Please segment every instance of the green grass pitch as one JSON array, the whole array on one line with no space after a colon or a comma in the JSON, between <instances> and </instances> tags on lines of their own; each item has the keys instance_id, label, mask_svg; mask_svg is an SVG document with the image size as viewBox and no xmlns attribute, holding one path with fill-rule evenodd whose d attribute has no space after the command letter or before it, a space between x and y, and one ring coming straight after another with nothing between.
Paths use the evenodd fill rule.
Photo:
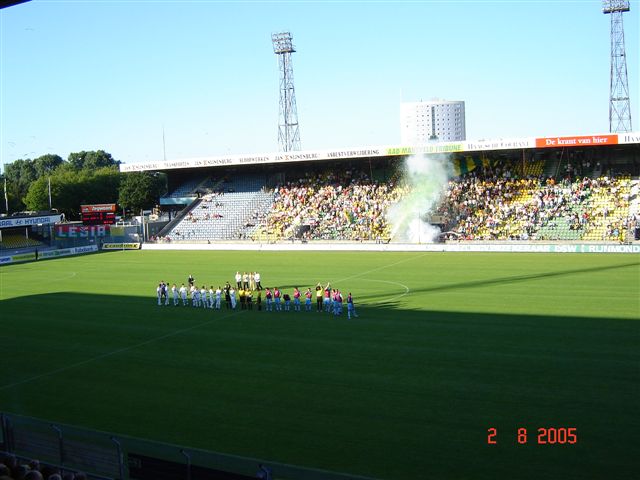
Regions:
<instances>
[{"instance_id":1,"label":"green grass pitch","mask_svg":"<svg viewBox=\"0 0 640 480\"><path fill-rule=\"evenodd\" d=\"M263 459L387 479L592 478L631 478L637 475L640 390L640 260L637 255L282 252L125 251L5 266L0 269L0 410L121 434ZM260 270L264 285L290 289L329 282L343 291L352 291L360 318L349 320L316 313L220 312L156 306L155 286L161 280L182 284L192 272L198 285L223 285L238 270ZM538 445L537 428L576 428L577 444ZM517 443L517 428L527 428L528 443ZM488 445L488 428L497 429L496 445Z\"/></svg>"}]
</instances>

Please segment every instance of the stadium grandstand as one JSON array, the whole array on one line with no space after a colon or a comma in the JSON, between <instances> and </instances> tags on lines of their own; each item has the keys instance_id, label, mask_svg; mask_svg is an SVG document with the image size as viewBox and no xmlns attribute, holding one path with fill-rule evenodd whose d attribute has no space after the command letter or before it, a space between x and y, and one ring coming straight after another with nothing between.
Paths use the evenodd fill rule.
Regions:
<instances>
[{"instance_id":1,"label":"stadium grandstand","mask_svg":"<svg viewBox=\"0 0 640 480\"><path fill-rule=\"evenodd\" d=\"M446 157L449 174L438 201L429 211L420 212L421 219L439 227L442 242L503 241L540 242L631 242L638 239L640 152L640 135L632 133L438 143L415 146L385 146L348 149L231 156L121 165L121 172L160 171L168 175L169 193L160 199L154 216L149 219L148 240L154 242L202 243L247 241L269 243L285 241L402 242L390 223L389 208L411 194L412 186L403 173L404 161L414 155Z\"/></svg>"},{"instance_id":2,"label":"stadium grandstand","mask_svg":"<svg viewBox=\"0 0 640 480\"><path fill-rule=\"evenodd\" d=\"M55 247L52 246L53 225L63 222L64 216L53 210L51 211L33 211L17 212L10 216L4 216L0 217L0 255L17 255L30 252L35 253L36 251L42 252Z\"/></svg>"}]
</instances>

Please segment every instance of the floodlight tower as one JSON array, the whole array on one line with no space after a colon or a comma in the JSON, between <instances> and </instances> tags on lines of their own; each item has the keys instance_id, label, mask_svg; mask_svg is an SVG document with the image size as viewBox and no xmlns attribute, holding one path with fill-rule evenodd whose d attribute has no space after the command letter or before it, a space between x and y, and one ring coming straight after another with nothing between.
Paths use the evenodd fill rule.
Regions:
<instances>
[{"instance_id":1,"label":"floodlight tower","mask_svg":"<svg viewBox=\"0 0 640 480\"><path fill-rule=\"evenodd\" d=\"M278 131L278 142L281 151L292 151L301 149L300 142L300 137L293 77L293 71L291 59L291 54L296 51L292 43L292 38L290 32L284 32L280 33L272 34L272 40L274 52L278 56L280 72L279 128Z\"/></svg>"},{"instance_id":2,"label":"floodlight tower","mask_svg":"<svg viewBox=\"0 0 640 480\"><path fill-rule=\"evenodd\" d=\"M630 11L629 0L603 0L603 14L611 14L611 53L609 121L611 133L630 132L632 128L626 58L624 38L623 20L622 13Z\"/></svg>"}]
</instances>

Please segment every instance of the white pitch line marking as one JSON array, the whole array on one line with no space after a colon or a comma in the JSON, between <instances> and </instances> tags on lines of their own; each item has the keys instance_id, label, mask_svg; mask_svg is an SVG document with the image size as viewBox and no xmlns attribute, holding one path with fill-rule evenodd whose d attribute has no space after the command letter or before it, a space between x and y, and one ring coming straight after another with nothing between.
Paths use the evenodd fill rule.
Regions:
<instances>
[{"instance_id":1,"label":"white pitch line marking","mask_svg":"<svg viewBox=\"0 0 640 480\"><path fill-rule=\"evenodd\" d=\"M402 298L410 293L410 288L400 282L396 282L383 280L363 279L365 281L384 283L401 286L405 289L405 292L397 296L392 297L392 300ZM373 305L385 302L389 300L380 300L373 302L363 302L362 305Z\"/></svg>"},{"instance_id":2,"label":"white pitch line marking","mask_svg":"<svg viewBox=\"0 0 640 480\"><path fill-rule=\"evenodd\" d=\"M406 262L415 260L423 257L429 254L431 252L427 252L420 255L411 257L394 263L385 265L363 272L342 279L335 282L338 283L355 278L358 278L380 270L398 265Z\"/></svg>"}]
</instances>

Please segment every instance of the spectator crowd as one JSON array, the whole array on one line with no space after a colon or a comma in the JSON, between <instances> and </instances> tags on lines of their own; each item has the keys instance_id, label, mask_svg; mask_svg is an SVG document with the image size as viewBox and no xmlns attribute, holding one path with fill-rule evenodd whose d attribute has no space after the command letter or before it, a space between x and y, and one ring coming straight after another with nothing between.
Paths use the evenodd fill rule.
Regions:
<instances>
[{"instance_id":1,"label":"spectator crowd","mask_svg":"<svg viewBox=\"0 0 640 480\"><path fill-rule=\"evenodd\" d=\"M566 177L558 182L553 177L531 176L518 178L512 175L508 163L475 171L458 180L450 181L444 200L439 210L450 228L448 238L462 240L534 240L557 239L622 240L623 235L631 225L629 215L630 179L623 176L615 179L607 177L592 178L586 177Z\"/></svg>"},{"instance_id":2,"label":"spectator crowd","mask_svg":"<svg viewBox=\"0 0 640 480\"><path fill-rule=\"evenodd\" d=\"M37 460L25 460L12 454L6 453L0 453L0 480L86 480L87 476L83 473L70 471L66 469L62 470L53 466L42 464Z\"/></svg>"},{"instance_id":3,"label":"spectator crowd","mask_svg":"<svg viewBox=\"0 0 640 480\"><path fill-rule=\"evenodd\" d=\"M449 181L439 203L431 214L444 231L444 240L494 241L509 240L563 240L624 241L638 224L630 208L632 183L629 176L600 174L603 168L598 160L571 158L557 172L559 177L543 175L545 162L537 158L529 162L508 160L484 161L473 170ZM269 205L254 206L244 221L244 233L240 237L263 241L300 240L389 241L392 235L387 215L390 206L408 195L410 187L398 180L399 170L386 181L375 181L363 170L350 166L345 169L307 172L304 176L283 182L273 189L273 202ZM220 192L204 195L199 206L186 214L182 227L169 236L151 239L158 242L187 241L195 239L195 224L218 222L222 217Z\"/></svg>"},{"instance_id":4,"label":"spectator crowd","mask_svg":"<svg viewBox=\"0 0 640 480\"><path fill-rule=\"evenodd\" d=\"M262 232L279 239L297 237L316 240L347 240L354 241L371 240L389 235L389 226L385 216L389 205L399 200L401 192L393 181L383 183L371 180L363 171L348 170L343 172L332 171L315 174L308 174L300 179L288 182L276 188L274 201L268 214L262 222Z\"/></svg>"}]
</instances>

